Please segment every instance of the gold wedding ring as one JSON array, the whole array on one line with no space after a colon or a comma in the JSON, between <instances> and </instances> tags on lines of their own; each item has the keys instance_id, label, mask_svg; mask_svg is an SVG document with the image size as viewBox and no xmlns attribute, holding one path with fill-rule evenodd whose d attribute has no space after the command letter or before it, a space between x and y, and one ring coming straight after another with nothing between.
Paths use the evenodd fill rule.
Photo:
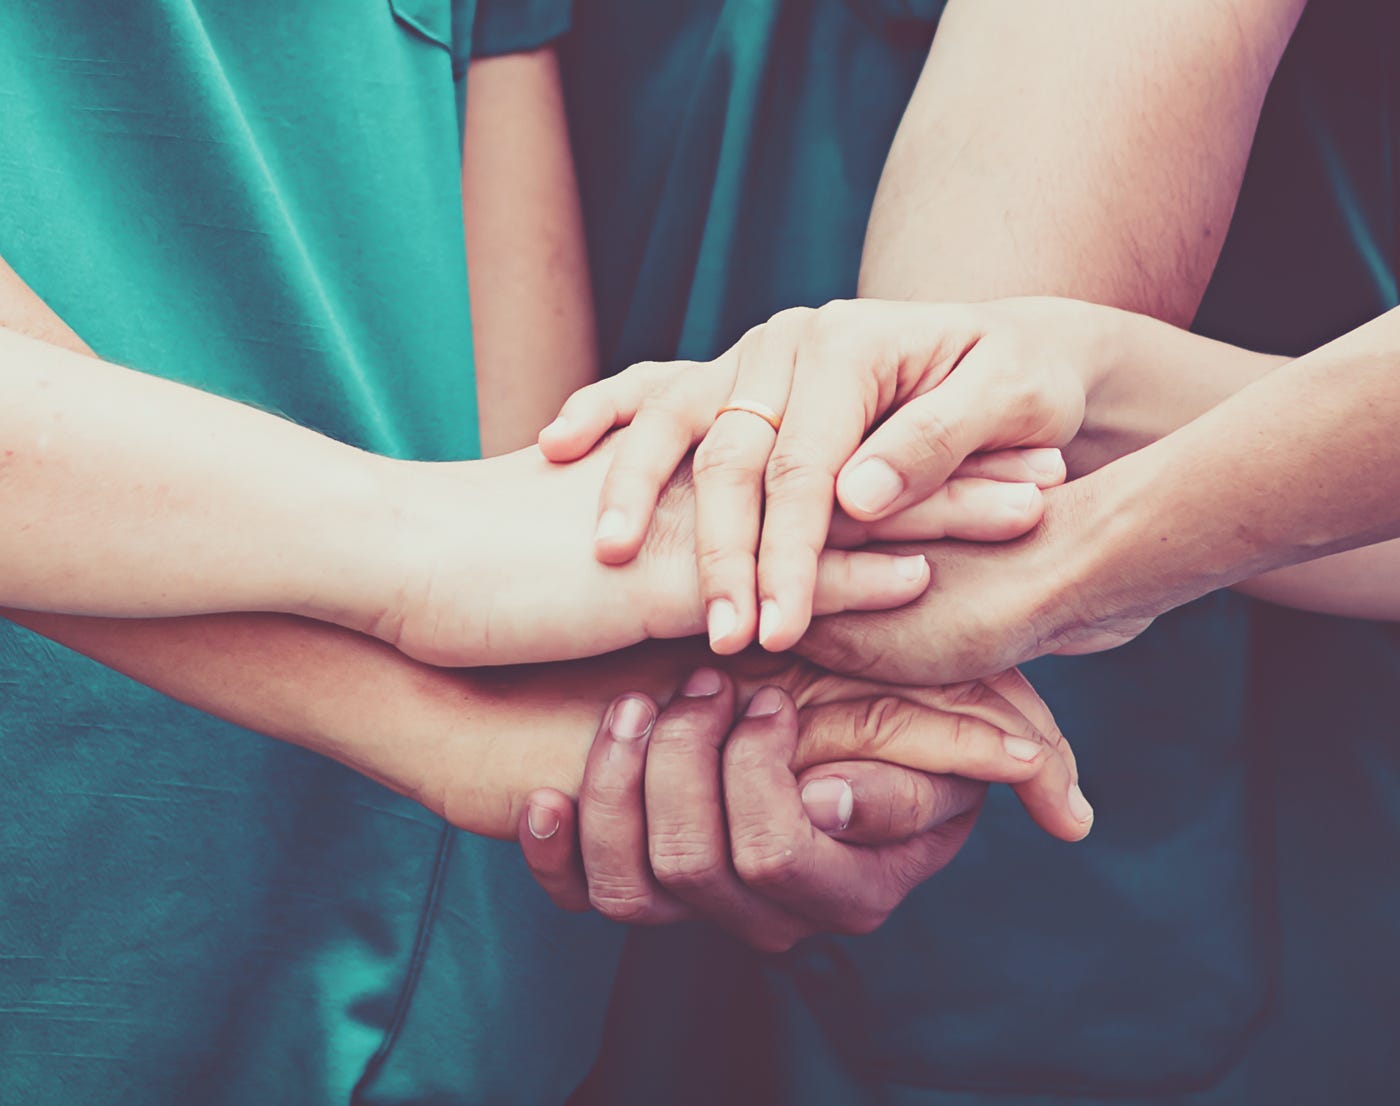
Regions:
<instances>
[{"instance_id":1,"label":"gold wedding ring","mask_svg":"<svg viewBox=\"0 0 1400 1106\"><path fill-rule=\"evenodd\" d=\"M741 400L732 400L718 410L716 418L725 413L735 411L747 413L758 417L764 421L776 432L780 430L782 416L766 405L755 401Z\"/></svg>"}]
</instances>

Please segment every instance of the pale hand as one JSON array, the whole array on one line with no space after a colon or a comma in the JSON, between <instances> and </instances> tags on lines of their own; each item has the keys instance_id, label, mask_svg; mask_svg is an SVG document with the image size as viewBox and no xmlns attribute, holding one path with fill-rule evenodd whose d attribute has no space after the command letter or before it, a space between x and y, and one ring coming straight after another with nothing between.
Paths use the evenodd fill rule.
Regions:
<instances>
[{"instance_id":1,"label":"pale hand","mask_svg":"<svg viewBox=\"0 0 1400 1106\"><path fill-rule=\"evenodd\" d=\"M1042 507L1040 490L1063 481L1065 465L1055 448L1071 441L1083 421L1087 391L1106 366L1119 313L1070 301L1026 300L974 305L936 305L858 300L782 312L711 363L642 364L576 393L539 438L545 454L558 462L580 457L613 426L628 424L599 500L596 551L607 563L625 563L641 545L659 489L688 450L694 446L700 587L716 652L733 652L755 639L776 652L792 646L808 626L816 570L836 500L855 519L872 520L908 513L903 529L910 538L998 541L1019 537L1037 523ZM776 431L761 414L724 408L736 403L769 410L782 421Z\"/></svg>"}]
</instances>

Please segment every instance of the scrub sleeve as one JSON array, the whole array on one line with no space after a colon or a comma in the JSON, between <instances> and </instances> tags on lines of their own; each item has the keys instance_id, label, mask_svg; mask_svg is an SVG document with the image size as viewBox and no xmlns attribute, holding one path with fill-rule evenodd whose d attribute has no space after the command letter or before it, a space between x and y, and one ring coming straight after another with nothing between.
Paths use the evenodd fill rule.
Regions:
<instances>
[{"instance_id":1,"label":"scrub sleeve","mask_svg":"<svg viewBox=\"0 0 1400 1106\"><path fill-rule=\"evenodd\" d=\"M1172 612L1130 646L1093 657L1044 659L1024 668L1074 741L1098 819L1088 842L1070 848L1041 835L998 788L958 863L917 891L873 937L812 939L785 956L757 957L704 927L633 931L623 960L602 1057L576 1103L962 1104L1088 1101L1217 1103L1370 1101L1400 1073L1383 1028L1400 1022L1400 963L1384 924L1400 911L1399 745L1394 724L1400 660L1394 629L1258 609L1229 593ZM586 0L577 5L566 73L606 365L673 357L709 359L775 310L854 294L861 240L884 156L924 60L942 4L915 0ZM1198 323L1201 331L1281 353L1301 352L1395 305L1394 11L1377 0L1310 6L1271 92L1236 218Z\"/></svg>"}]
</instances>

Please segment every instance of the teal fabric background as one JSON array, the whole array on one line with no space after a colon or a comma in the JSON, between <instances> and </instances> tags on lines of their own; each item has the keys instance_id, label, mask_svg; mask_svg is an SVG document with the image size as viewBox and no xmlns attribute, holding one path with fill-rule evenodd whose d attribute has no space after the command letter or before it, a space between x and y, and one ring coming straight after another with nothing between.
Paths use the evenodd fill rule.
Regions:
<instances>
[{"instance_id":1,"label":"teal fabric background","mask_svg":"<svg viewBox=\"0 0 1400 1106\"><path fill-rule=\"evenodd\" d=\"M330 762L209 719L16 628L0 622L0 769L7 795L0 821L0 1102L34 1104L260 1104L561 1101L590 1064L620 935L553 911L509 847L460 835L413 804ZM476 455L478 441L460 194L460 72L472 52L475 5L469 0L248 0L220 4L181 0L56 0L0 13L0 254L100 355L272 409L344 440L401 458L458 459ZM536 46L558 30L560 6L494 3L485 47Z\"/></svg>"},{"instance_id":2,"label":"teal fabric background","mask_svg":"<svg viewBox=\"0 0 1400 1106\"><path fill-rule=\"evenodd\" d=\"M1370 1099L1398 1073L1376 1032L1400 1016L1400 964L1377 921L1400 912L1395 856L1397 646L1391 629L1257 610L1224 594L1173 613L1128 648L1094 658L1049 658L1026 668L1075 742L1098 817L1090 841L1073 849L1044 840L1000 792L959 860L918 892L874 938L812 940L785 957L758 958L705 929L640 931L630 937L601 1062L577 1102L894 1103L1113 1101L1249 1103ZM641 358L709 358L775 310L853 294L863 229L885 153L925 55L942 4L885 0L676 0L580 0L568 52L568 85L596 278L605 364L615 369ZM1394 12L1371 0L1312 5L1271 94L1235 224L1199 320L1203 331L1279 352L1300 352L1395 304Z\"/></svg>"}]
</instances>

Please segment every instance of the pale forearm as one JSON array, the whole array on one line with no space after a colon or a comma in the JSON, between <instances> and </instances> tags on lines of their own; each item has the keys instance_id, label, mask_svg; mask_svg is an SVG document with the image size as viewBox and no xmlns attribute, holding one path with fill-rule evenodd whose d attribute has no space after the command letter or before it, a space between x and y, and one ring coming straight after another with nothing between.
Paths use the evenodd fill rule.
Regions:
<instances>
[{"instance_id":1,"label":"pale forearm","mask_svg":"<svg viewBox=\"0 0 1400 1106\"><path fill-rule=\"evenodd\" d=\"M1400 419L1400 312L1393 312L1310 355L1280 367L1172 435L1087 477L1105 526L1088 587L1107 591L1110 605L1130 607L1136 589L1162 610L1204 592L1334 553L1400 538L1400 470L1394 451L1394 429ZM1389 549L1383 547L1260 583L1261 594L1299 605L1338 609L1325 596L1331 588L1341 612L1382 617L1394 610L1384 574L1361 584L1356 575L1361 567L1382 571L1395 562ZM1361 586L1383 610L1355 609Z\"/></svg>"},{"instance_id":2,"label":"pale forearm","mask_svg":"<svg viewBox=\"0 0 1400 1106\"><path fill-rule=\"evenodd\" d=\"M1303 5L1301 0L1164 0L1126 5L1114 0L1042 4L1014 0L949 0L926 66L887 161L868 229L860 281L860 295L890 298L963 300L1034 294L1064 295L1135 310L1180 323L1190 322L1209 279L1233 210L1264 92Z\"/></svg>"},{"instance_id":3,"label":"pale forearm","mask_svg":"<svg viewBox=\"0 0 1400 1106\"><path fill-rule=\"evenodd\" d=\"M1400 622L1400 541L1391 540L1302 563L1236 584L1237 591L1284 606L1347 617Z\"/></svg>"},{"instance_id":4,"label":"pale forearm","mask_svg":"<svg viewBox=\"0 0 1400 1106\"><path fill-rule=\"evenodd\" d=\"M1095 347L1104 353L1098 364L1086 357L1084 422L1076 438L1063 449L1071 478L1084 475L1172 433L1287 362L1288 358L1258 353L1202 337L1147 316L1094 307L1085 316L1085 323L1103 329L1105 339Z\"/></svg>"},{"instance_id":5,"label":"pale forearm","mask_svg":"<svg viewBox=\"0 0 1400 1106\"><path fill-rule=\"evenodd\" d=\"M0 327L0 604L31 609L118 616L163 616L234 610L300 611L380 588L392 548L392 507L383 494L389 464L271 415L159 378L125 369Z\"/></svg>"},{"instance_id":6,"label":"pale forearm","mask_svg":"<svg viewBox=\"0 0 1400 1106\"><path fill-rule=\"evenodd\" d=\"M581 777L588 742L610 697L630 689L663 693L676 684L684 659L675 648L639 650L619 657L537 668L453 672L417 663L380 642L337 627L284 616L241 614L155 620L113 620L11 611L7 616L163 693L252 730L327 755L413 799L470 832L513 838L522 799L533 787L552 786L573 794Z\"/></svg>"},{"instance_id":7,"label":"pale forearm","mask_svg":"<svg viewBox=\"0 0 1400 1106\"><path fill-rule=\"evenodd\" d=\"M491 456L530 445L572 392L596 379L598 362L584 232L556 58L552 48L478 60L469 69L463 169L463 190L482 453Z\"/></svg>"}]
</instances>

